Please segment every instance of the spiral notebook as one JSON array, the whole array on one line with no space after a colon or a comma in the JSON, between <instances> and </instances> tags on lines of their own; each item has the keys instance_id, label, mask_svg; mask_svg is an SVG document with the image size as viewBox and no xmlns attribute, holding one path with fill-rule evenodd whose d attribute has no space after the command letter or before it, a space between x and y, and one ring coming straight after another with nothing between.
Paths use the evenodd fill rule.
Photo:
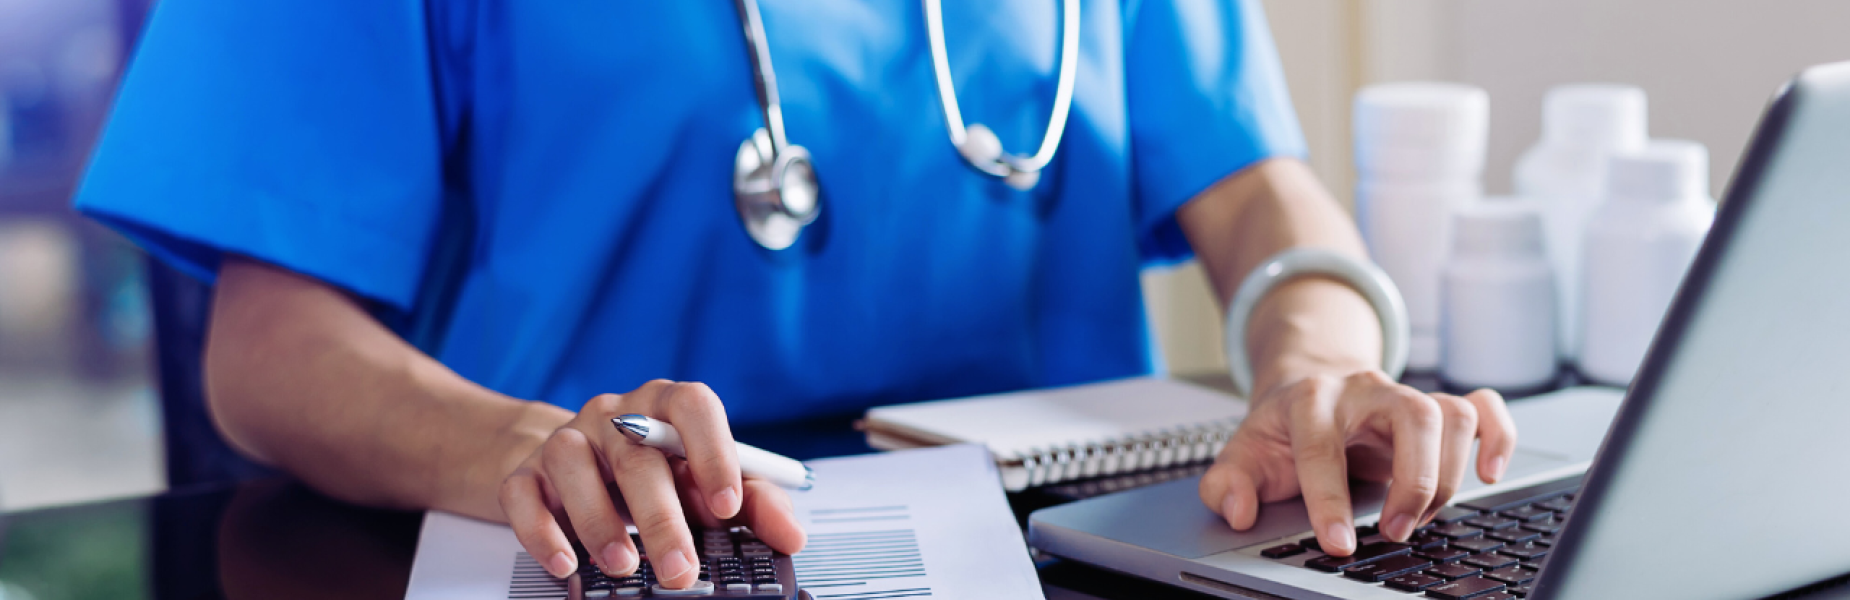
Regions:
<instances>
[{"instance_id":1,"label":"spiral notebook","mask_svg":"<svg viewBox=\"0 0 1850 600\"><path fill-rule=\"evenodd\" d=\"M1246 412L1246 403L1238 397L1200 386L1167 378L1141 377L1060 388L1045 389L873 408L859 424L872 447L888 450L966 443L985 445L994 456L1006 490L1014 491L1076 480L1167 468L1210 461L1226 442Z\"/></svg>"}]
</instances>

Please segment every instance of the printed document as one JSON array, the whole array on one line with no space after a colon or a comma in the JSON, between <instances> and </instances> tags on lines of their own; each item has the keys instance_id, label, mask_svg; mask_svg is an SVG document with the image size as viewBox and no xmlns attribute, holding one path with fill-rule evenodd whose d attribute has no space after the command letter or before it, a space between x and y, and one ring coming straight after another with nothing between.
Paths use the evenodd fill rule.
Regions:
<instances>
[{"instance_id":1,"label":"printed document","mask_svg":"<svg viewBox=\"0 0 1850 600\"><path fill-rule=\"evenodd\" d=\"M992 456L981 446L963 445L807 461L817 476L813 490L791 493L798 516L810 538L805 549L793 557L800 587L819 600L883 600L904 598L1039 599L1044 597L1020 530L1006 503ZM564 583L544 576L537 563L525 555L509 527L434 511L426 516L406 598L410 600L552 600L566 597Z\"/></svg>"}]
</instances>

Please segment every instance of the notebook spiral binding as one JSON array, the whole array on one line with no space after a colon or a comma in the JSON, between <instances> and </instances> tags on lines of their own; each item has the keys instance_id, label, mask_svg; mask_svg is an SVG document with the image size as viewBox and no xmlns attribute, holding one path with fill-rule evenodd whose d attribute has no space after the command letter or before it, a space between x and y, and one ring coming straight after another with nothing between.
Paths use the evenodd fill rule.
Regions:
<instances>
[{"instance_id":1,"label":"notebook spiral binding","mask_svg":"<svg viewBox=\"0 0 1850 600\"><path fill-rule=\"evenodd\" d=\"M1069 443L1061 446L1039 447L1006 458L1003 463L1011 468L1019 465L1016 477L1005 477L1005 488L1016 490L1102 476L1117 475L1205 462L1213 459L1225 445L1239 424L1239 418L1206 422L1184 427L1165 429L1112 439Z\"/></svg>"}]
</instances>

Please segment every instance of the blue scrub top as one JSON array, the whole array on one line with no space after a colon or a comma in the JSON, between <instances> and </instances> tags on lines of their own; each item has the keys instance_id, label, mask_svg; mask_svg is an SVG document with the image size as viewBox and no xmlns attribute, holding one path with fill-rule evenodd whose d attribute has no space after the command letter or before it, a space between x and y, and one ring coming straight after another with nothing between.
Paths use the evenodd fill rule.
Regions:
<instances>
[{"instance_id":1,"label":"blue scrub top","mask_svg":"<svg viewBox=\"0 0 1850 600\"><path fill-rule=\"evenodd\" d=\"M161 1L155 10L77 200L78 207L196 277L211 281L223 252L247 255L325 280L400 316L418 306L444 202L468 202L479 220L443 344L430 351L458 373L491 389L575 409L597 393L626 391L652 378L704 381L721 394L734 424L760 423L891 403L1148 374L1155 366L1138 285L1142 266L1190 257L1173 213L1196 193L1257 160L1305 153L1274 49L1257 0L1084 1L1075 100L1059 152L1035 189L1021 193L968 167L947 140L919 3L901 0L761 0L789 135L812 152L823 190L823 213L790 250L769 252L748 239L734 210L731 183L735 152L761 121L734 3L609 0L325 0L276 2ZM948 1L944 16L950 67L965 120L991 127L1011 152L1033 153L1047 126L1058 70L1058 2Z\"/></svg>"}]
</instances>

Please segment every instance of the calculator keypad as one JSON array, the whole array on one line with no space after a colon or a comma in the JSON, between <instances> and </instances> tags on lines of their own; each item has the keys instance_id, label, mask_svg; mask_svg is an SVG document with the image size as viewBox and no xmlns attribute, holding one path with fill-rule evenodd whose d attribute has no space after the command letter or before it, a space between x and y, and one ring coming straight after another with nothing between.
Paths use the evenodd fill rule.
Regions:
<instances>
[{"instance_id":1,"label":"calculator keypad","mask_svg":"<svg viewBox=\"0 0 1850 600\"><path fill-rule=\"evenodd\" d=\"M732 599L787 600L796 594L794 567L790 557L776 552L755 537L748 528L737 527L728 529L694 530L700 555L698 580L695 585L680 590L662 587L656 577L648 551L637 535L631 538L643 555L637 570L629 576L617 578L608 577L581 553L579 570L567 581L571 600L637 597L715 597Z\"/></svg>"}]
</instances>

